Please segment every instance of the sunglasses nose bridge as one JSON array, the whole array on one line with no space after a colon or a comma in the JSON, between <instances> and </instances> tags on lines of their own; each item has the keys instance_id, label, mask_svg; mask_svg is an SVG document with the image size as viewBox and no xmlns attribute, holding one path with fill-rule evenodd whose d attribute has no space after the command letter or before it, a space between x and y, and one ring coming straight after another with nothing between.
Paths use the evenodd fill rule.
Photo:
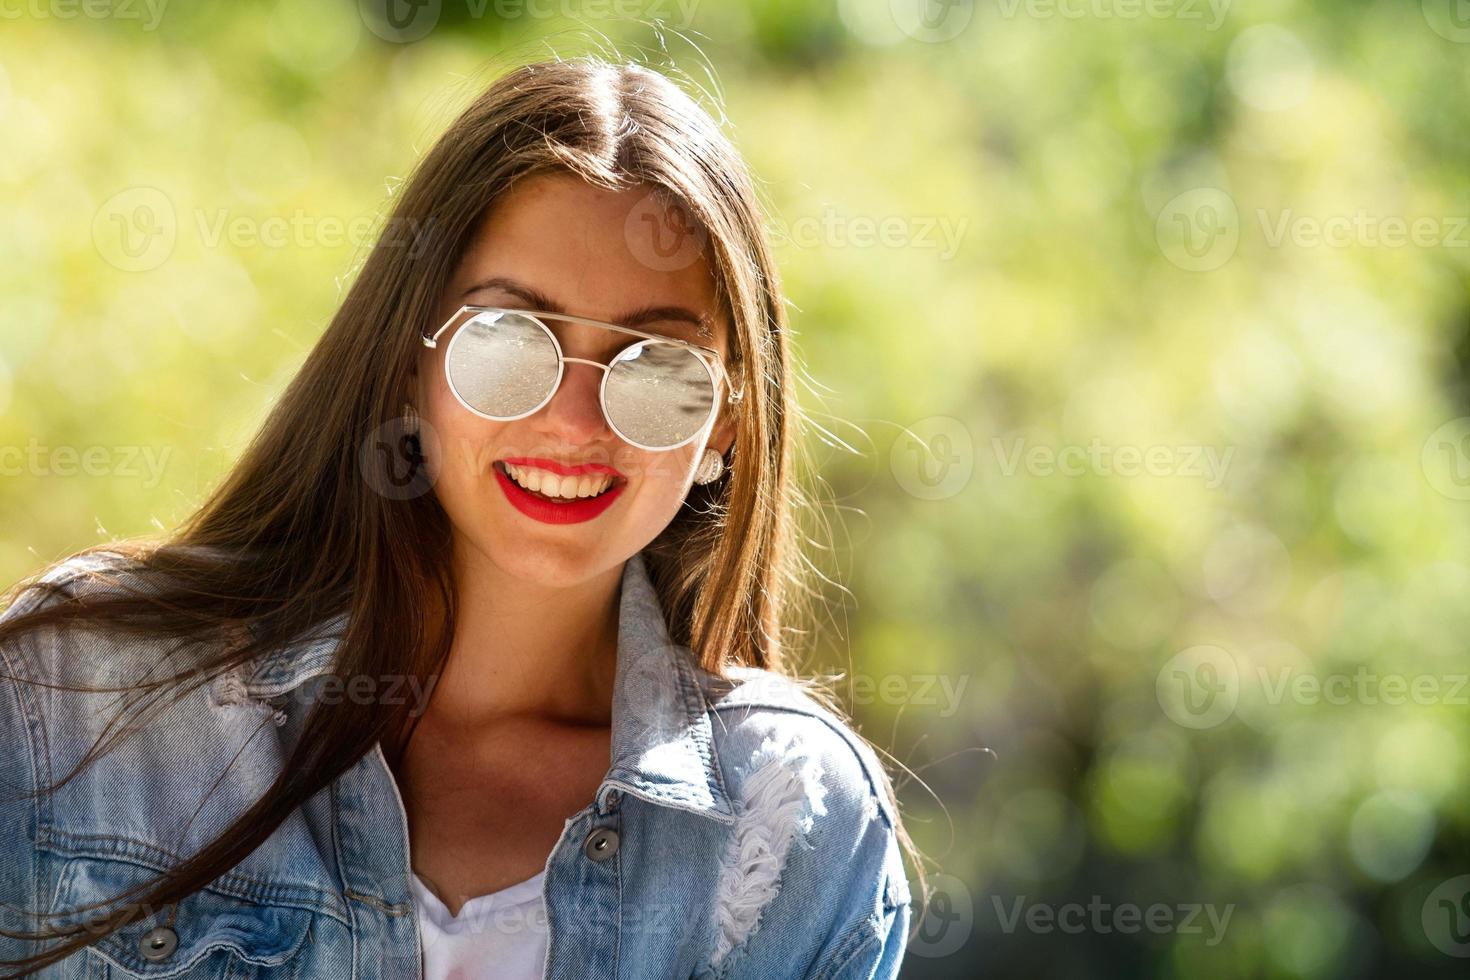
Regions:
<instances>
[{"instance_id":1,"label":"sunglasses nose bridge","mask_svg":"<svg viewBox=\"0 0 1470 980\"><path fill-rule=\"evenodd\" d=\"M597 368L602 371L604 376L610 371L610 367L598 361L584 358L572 357L563 355L561 359L564 364L577 363L586 365ZM606 421L605 413L600 404L601 400L600 393L597 397L599 404L599 413L603 414ZM563 382L565 379L565 371L563 371ZM562 387L558 384L558 388Z\"/></svg>"},{"instance_id":2,"label":"sunglasses nose bridge","mask_svg":"<svg viewBox=\"0 0 1470 980\"><path fill-rule=\"evenodd\" d=\"M598 391L592 393L592 397L597 406L593 410L598 427L611 425L601 401L599 384ZM561 359L564 364L579 363L600 369L605 376L610 369L608 365L589 359L562 355ZM542 407L544 411L555 399L556 394L561 393L565 386L565 382L568 376L567 372L563 369L561 380L557 386L557 390L549 396ZM567 412L567 408L564 404L557 412ZM582 408L571 410L576 414L580 414ZM583 422L590 422L592 416L588 416Z\"/></svg>"},{"instance_id":3,"label":"sunglasses nose bridge","mask_svg":"<svg viewBox=\"0 0 1470 980\"><path fill-rule=\"evenodd\" d=\"M605 373L610 370L609 366L594 360L563 355L561 359L564 363L579 363L588 365L599 369Z\"/></svg>"}]
</instances>

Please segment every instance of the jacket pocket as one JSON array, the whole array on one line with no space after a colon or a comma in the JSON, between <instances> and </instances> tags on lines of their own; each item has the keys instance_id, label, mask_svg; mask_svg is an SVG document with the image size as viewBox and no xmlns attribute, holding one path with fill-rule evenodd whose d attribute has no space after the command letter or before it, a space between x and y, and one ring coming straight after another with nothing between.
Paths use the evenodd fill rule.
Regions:
<instances>
[{"instance_id":1,"label":"jacket pocket","mask_svg":"<svg viewBox=\"0 0 1470 980\"><path fill-rule=\"evenodd\" d=\"M292 980L299 975L301 957L296 956L308 938L314 916L310 911L294 907L258 904L207 889L192 894L172 907L144 910L144 914L59 964L67 980L104 980L108 978L215 980ZM91 857L68 858L61 873L52 912L68 911L79 905L109 899L127 889L158 877L156 870L121 860ZM64 922L88 922L88 912L69 915ZM91 922L103 917L94 910Z\"/></svg>"}]
</instances>

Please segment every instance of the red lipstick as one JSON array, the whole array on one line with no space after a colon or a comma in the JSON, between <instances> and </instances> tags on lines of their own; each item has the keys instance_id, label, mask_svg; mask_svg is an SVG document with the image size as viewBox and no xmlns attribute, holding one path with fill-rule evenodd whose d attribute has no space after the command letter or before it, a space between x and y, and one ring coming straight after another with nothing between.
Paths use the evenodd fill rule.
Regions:
<instances>
[{"instance_id":1,"label":"red lipstick","mask_svg":"<svg viewBox=\"0 0 1470 980\"><path fill-rule=\"evenodd\" d=\"M585 522L598 516L614 502L626 486L626 480L616 482L600 495L561 502L547 500L520 486L497 464L492 467L497 480L510 503L523 514L535 520L550 524L568 524ZM573 476L588 473L605 473L620 476L615 469L599 464L585 464L569 466L542 459L511 459L502 461L517 465L537 466L564 476Z\"/></svg>"}]
</instances>

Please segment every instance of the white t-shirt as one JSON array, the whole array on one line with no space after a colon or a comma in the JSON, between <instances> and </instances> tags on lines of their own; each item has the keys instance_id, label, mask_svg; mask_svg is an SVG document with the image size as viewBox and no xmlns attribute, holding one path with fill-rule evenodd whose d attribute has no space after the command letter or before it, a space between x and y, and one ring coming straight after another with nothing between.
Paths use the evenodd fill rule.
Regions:
<instances>
[{"instance_id":1,"label":"white t-shirt","mask_svg":"<svg viewBox=\"0 0 1470 980\"><path fill-rule=\"evenodd\" d=\"M414 874L410 877L421 931L425 980L534 980L542 978L547 944L547 924L542 895L545 870L531 878L491 893L471 898L463 904L457 916L451 916L446 905Z\"/></svg>"}]
</instances>

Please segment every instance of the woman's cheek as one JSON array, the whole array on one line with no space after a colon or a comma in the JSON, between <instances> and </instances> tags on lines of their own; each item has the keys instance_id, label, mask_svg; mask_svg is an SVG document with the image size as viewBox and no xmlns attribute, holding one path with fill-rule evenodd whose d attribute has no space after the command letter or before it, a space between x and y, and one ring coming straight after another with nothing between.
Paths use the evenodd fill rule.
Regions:
<instances>
[{"instance_id":1,"label":"woman's cheek","mask_svg":"<svg viewBox=\"0 0 1470 980\"><path fill-rule=\"evenodd\" d=\"M463 494L478 493L476 482L492 478L486 434L478 427L467 426L458 422L436 424L429 422L433 428L433 438L420 439L431 477L436 485L445 484L448 488Z\"/></svg>"},{"instance_id":2,"label":"woman's cheek","mask_svg":"<svg viewBox=\"0 0 1470 980\"><path fill-rule=\"evenodd\" d=\"M672 519L682 505L686 496L693 467L693 456L686 448L665 453L645 454L653 458L646 463L638 496L645 498L651 511L665 522Z\"/></svg>"}]
</instances>

